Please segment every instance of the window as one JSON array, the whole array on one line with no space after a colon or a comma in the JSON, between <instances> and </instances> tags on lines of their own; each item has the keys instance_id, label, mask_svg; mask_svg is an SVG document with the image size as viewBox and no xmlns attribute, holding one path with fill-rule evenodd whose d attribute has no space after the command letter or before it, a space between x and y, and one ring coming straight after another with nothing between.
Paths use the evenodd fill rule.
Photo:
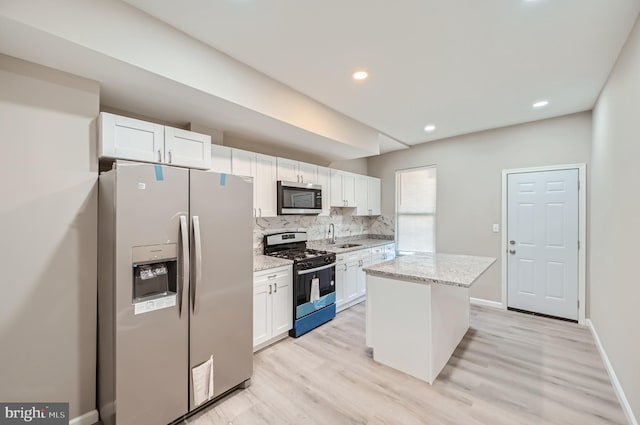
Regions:
<instances>
[{"instance_id":1,"label":"window","mask_svg":"<svg viewBox=\"0 0 640 425\"><path fill-rule=\"evenodd\" d=\"M396 171L396 236L397 250L402 253L423 252L435 252L436 187L436 166L425 167Z\"/></svg>"}]
</instances>

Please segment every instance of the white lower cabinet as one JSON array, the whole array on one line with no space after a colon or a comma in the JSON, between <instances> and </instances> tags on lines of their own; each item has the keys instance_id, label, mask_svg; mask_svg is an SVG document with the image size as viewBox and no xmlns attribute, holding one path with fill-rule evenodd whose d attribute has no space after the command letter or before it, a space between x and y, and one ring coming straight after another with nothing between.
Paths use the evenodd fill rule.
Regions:
<instances>
[{"instance_id":1,"label":"white lower cabinet","mask_svg":"<svg viewBox=\"0 0 640 425\"><path fill-rule=\"evenodd\" d=\"M366 294L366 277L363 268L371 264L371 249L364 249L343 254L337 256L336 265L336 310L340 311L351 306L363 301Z\"/></svg>"},{"instance_id":2,"label":"white lower cabinet","mask_svg":"<svg viewBox=\"0 0 640 425\"><path fill-rule=\"evenodd\" d=\"M395 243L385 244L371 248L359 250L337 255L336 264L336 310L340 311L359 303L366 299L366 274L363 269L371 265L395 258Z\"/></svg>"},{"instance_id":3,"label":"white lower cabinet","mask_svg":"<svg viewBox=\"0 0 640 425\"><path fill-rule=\"evenodd\" d=\"M253 320L253 347L256 351L277 340L285 337L293 325L293 312L292 270L291 266L283 266L254 273Z\"/></svg>"}]
</instances>

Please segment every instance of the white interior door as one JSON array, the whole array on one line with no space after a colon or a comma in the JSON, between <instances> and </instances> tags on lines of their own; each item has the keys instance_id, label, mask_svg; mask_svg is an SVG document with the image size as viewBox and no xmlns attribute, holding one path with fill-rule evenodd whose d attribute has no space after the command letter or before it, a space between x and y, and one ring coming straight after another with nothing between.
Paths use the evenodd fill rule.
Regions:
<instances>
[{"instance_id":1,"label":"white interior door","mask_svg":"<svg viewBox=\"0 0 640 425\"><path fill-rule=\"evenodd\" d=\"M507 301L508 307L520 309L574 320L578 320L578 261L579 239L579 174L578 169L519 173L508 174L507 183L507 245L508 253L507 276Z\"/></svg>"}]
</instances>

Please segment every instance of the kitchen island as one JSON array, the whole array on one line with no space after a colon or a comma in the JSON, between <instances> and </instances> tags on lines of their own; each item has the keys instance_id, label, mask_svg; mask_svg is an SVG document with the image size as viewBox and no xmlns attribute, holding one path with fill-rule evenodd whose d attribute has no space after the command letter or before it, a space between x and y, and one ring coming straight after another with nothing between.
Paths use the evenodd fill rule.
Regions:
<instances>
[{"instance_id":1,"label":"kitchen island","mask_svg":"<svg viewBox=\"0 0 640 425\"><path fill-rule=\"evenodd\" d=\"M399 370L432 384L449 359L469 328L469 287L495 262L495 258L446 254L421 254L397 257L393 260L368 267L363 270L367 273L366 344L373 349L373 360Z\"/></svg>"}]
</instances>

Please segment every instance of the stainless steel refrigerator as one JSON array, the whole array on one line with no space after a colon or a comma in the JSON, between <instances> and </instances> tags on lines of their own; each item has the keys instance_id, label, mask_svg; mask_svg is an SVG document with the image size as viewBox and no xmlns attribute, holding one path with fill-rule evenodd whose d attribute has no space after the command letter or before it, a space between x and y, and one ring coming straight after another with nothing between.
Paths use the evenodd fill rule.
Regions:
<instances>
[{"instance_id":1,"label":"stainless steel refrigerator","mask_svg":"<svg viewBox=\"0 0 640 425\"><path fill-rule=\"evenodd\" d=\"M116 162L114 169L99 176L99 245L98 312L99 316L98 395L100 415L105 425L149 425L168 424L208 402L197 405L194 401L194 387L209 400L237 387L248 386L252 373L252 274L253 190L251 181L236 176L150 164ZM212 373L193 381L193 368L201 372L213 359Z\"/></svg>"}]
</instances>

